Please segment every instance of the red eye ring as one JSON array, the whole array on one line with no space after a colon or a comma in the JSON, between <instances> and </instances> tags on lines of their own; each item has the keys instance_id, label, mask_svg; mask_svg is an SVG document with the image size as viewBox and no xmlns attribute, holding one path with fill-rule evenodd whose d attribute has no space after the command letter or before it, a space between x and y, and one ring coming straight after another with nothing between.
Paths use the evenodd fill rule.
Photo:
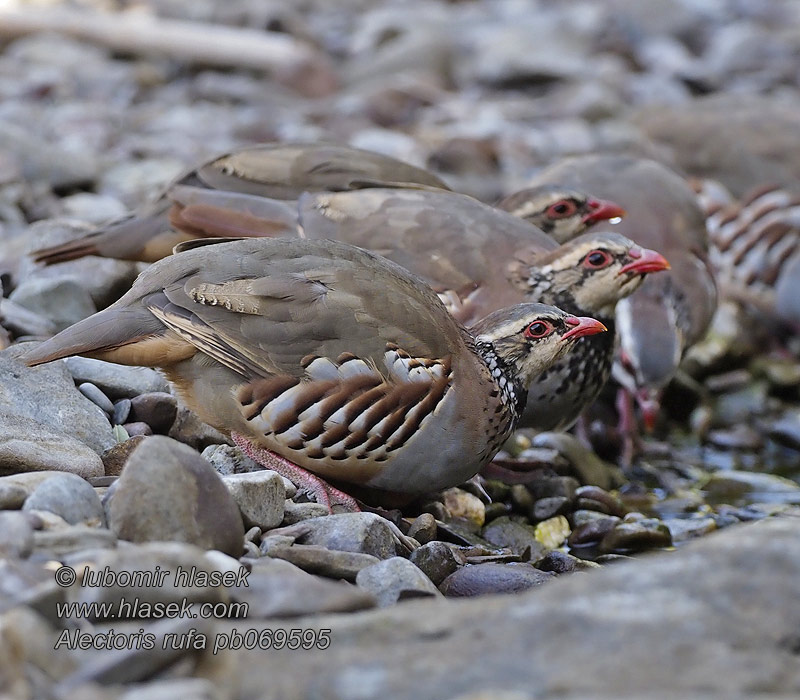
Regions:
<instances>
[{"instance_id":1,"label":"red eye ring","mask_svg":"<svg viewBox=\"0 0 800 700\"><path fill-rule=\"evenodd\" d=\"M553 332L553 326L550 322L542 320L538 320L531 323L525 330L524 334L527 339L541 339Z\"/></svg>"},{"instance_id":2,"label":"red eye ring","mask_svg":"<svg viewBox=\"0 0 800 700\"><path fill-rule=\"evenodd\" d=\"M583 266L589 269L601 269L609 265L612 259L610 254L603 250L592 250L584 257Z\"/></svg>"},{"instance_id":3,"label":"red eye ring","mask_svg":"<svg viewBox=\"0 0 800 700\"><path fill-rule=\"evenodd\" d=\"M546 210L546 215L552 219L556 219L565 218L574 215L577 211L577 205L571 200L567 199L563 199L549 206Z\"/></svg>"}]
</instances>

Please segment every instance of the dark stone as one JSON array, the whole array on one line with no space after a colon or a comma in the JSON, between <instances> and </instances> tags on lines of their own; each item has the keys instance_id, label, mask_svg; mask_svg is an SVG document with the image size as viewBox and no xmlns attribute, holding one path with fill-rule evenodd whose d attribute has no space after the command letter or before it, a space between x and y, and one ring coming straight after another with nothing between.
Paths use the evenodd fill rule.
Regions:
<instances>
[{"instance_id":1,"label":"dark stone","mask_svg":"<svg viewBox=\"0 0 800 700\"><path fill-rule=\"evenodd\" d=\"M526 563L511 563L507 564L493 563L486 563L462 567L446 578L440 585L440 589L445 596L452 597L468 597L482 595L502 593L517 593L540 585L552 579L555 575L549 572L541 571Z\"/></svg>"},{"instance_id":2,"label":"dark stone","mask_svg":"<svg viewBox=\"0 0 800 700\"><path fill-rule=\"evenodd\" d=\"M135 422L143 422L149 425L154 433L167 434L171 428L177 415L178 406L176 398L171 394L163 392L150 392L134 397L131 401L131 412L130 421Z\"/></svg>"}]
</instances>

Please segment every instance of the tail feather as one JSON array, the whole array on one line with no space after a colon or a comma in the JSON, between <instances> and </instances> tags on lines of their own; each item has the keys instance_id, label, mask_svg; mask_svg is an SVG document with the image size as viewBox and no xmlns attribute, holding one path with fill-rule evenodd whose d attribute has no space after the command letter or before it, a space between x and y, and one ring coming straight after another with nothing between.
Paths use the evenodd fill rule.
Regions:
<instances>
[{"instance_id":1,"label":"tail feather","mask_svg":"<svg viewBox=\"0 0 800 700\"><path fill-rule=\"evenodd\" d=\"M126 307L116 307L112 306L70 326L53 337L37 345L22 358L29 367L74 355L81 355L129 364L156 364L144 361L126 361L126 356L131 357L135 353L119 351L120 349L165 337L167 330L144 306Z\"/></svg>"}]
</instances>

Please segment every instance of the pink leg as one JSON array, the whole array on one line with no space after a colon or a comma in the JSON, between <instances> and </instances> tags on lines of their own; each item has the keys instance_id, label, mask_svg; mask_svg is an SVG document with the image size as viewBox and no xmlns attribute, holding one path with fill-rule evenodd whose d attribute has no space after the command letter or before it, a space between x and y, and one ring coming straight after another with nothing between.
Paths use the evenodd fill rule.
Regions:
<instances>
[{"instance_id":1,"label":"pink leg","mask_svg":"<svg viewBox=\"0 0 800 700\"><path fill-rule=\"evenodd\" d=\"M235 445L244 453L259 464L282 475L312 495L318 503L325 505L332 512L332 504L344 506L349 512L361 512L355 498L333 487L320 478L286 459L269 450L255 446L248 439L236 432L232 432L231 437Z\"/></svg>"}]
</instances>

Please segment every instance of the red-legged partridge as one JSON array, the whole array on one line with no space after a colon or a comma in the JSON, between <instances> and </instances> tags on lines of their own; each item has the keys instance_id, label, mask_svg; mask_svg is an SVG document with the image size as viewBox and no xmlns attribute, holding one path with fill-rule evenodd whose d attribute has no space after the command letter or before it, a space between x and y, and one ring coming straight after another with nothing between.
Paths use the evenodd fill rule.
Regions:
<instances>
[{"instance_id":1,"label":"red-legged partridge","mask_svg":"<svg viewBox=\"0 0 800 700\"><path fill-rule=\"evenodd\" d=\"M635 294L620 302L617 308L617 329L620 340L619 362L615 364L614 375L636 398L649 425L655 419L661 392L674 374L686 350L703 336L716 307L716 287L708 256L708 240L703 213L691 188L682 177L655 161L624 155L592 155L569 158L539 172L533 182L554 182L592 192L620 203L628 214L615 228L638 243L659 249L669 259L671 271L647 280Z\"/></svg>"},{"instance_id":2,"label":"red-legged partridge","mask_svg":"<svg viewBox=\"0 0 800 700\"><path fill-rule=\"evenodd\" d=\"M707 226L711 243L710 253L722 295L757 311L760 317L779 321L797 332L800 328L800 196L777 186L759 187L738 201L719 183L704 181L697 184L698 195L707 215Z\"/></svg>"},{"instance_id":3,"label":"red-legged partridge","mask_svg":"<svg viewBox=\"0 0 800 700\"><path fill-rule=\"evenodd\" d=\"M52 264L91 255L149 262L153 262L171 254L175 244L195 238L189 225L180 222L181 209L192 206L207 218L210 210L220 207L228 209L227 224L229 231L221 235L271 235L296 226L296 213L290 201L309 191L338 191L375 187L426 187L447 189L447 185L432 173L385 155L345 146L318 144L280 144L276 143L242 148L215 158L191 169L176 179L154 203L140 212L113 223L79 239L32 252L38 262ZM234 216L233 208L241 201L257 215L260 232L253 228L255 218L243 213ZM245 219L238 231L237 216Z\"/></svg>"},{"instance_id":4,"label":"red-legged partridge","mask_svg":"<svg viewBox=\"0 0 800 700\"><path fill-rule=\"evenodd\" d=\"M575 317L553 307L529 302L494 312L467 333L423 282L399 266L362 249L336 242L257 238L198 245L156 263L141 274L127 294L110 307L78 323L33 349L25 359L31 366L76 354L122 363L161 367L185 400L204 420L228 433L255 458L312 488L321 502L340 501L353 508L353 500L316 477L354 484L379 492L417 494L452 486L471 477L492 458L519 420L529 382L586 336L606 330L596 319Z\"/></svg>"}]
</instances>

